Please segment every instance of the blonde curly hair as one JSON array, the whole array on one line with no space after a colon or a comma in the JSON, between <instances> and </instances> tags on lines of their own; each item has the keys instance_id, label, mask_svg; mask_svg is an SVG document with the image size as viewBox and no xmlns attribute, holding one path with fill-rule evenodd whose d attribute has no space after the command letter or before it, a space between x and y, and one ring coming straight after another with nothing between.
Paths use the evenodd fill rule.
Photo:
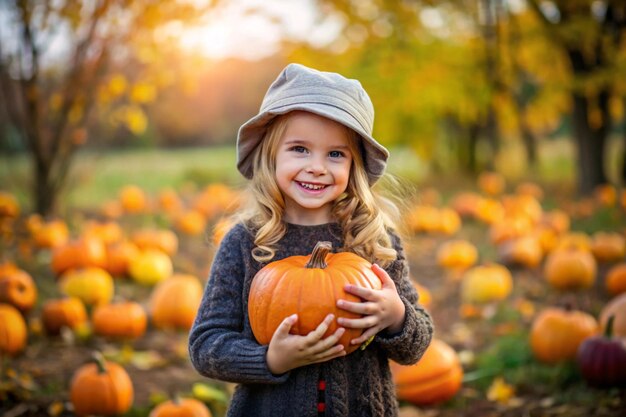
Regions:
<instances>
[{"instance_id":1,"label":"blonde curly hair","mask_svg":"<svg viewBox=\"0 0 626 417\"><path fill-rule=\"evenodd\" d=\"M345 127L349 149L353 157L348 184L345 192L335 200L332 209L332 214L342 228L344 245L341 251L350 251L372 262L378 262L383 266L396 259L397 254L391 243L388 230L397 230L400 217L400 211L397 204L390 199L377 194L369 185L362 155L360 139L354 131ZM277 151L289 119L289 113L274 118L267 129L263 139L253 155L254 175L247 187L247 203L238 218L249 228L256 231L254 248L252 255L258 262L270 262L276 253L274 247L286 233L287 226L283 219L285 212L285 201L276 181L275 175Z\"/></svg>"}]
</instances>

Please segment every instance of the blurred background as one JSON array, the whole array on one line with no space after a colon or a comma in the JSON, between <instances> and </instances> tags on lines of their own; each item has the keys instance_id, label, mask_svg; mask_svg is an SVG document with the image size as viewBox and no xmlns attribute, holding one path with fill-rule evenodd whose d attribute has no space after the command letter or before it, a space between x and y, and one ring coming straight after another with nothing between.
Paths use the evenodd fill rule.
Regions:
<instances>
[{"instance_id":1,"label":"blurred background","mask_svg":"<svg viewBox=\"0 0 626 417\"><path fill-rule=\"evenodd\" d=\"M134 385L134 402L116 410L92 410L92 414L146 415L178 395L197 399L216 416L224 415L234 385L202 378L188 363L186 340L216 249L237 206L244 181L235 168L235 144L238 127L257 113L266 89L288 62L295 62L358 79L371 96L376 112L374 136L391 151L388 171L400 179L407 208L402 219L411 277L436 325L436 343L417 369L393 369L404 416L626 416L626 367L623 341L626 331L626 2L619 0L0 0L0 364L0 414L10 416L75 415L86 395L69 383L95 350L126 369ZM591 351L578 352L584 342L607 330L610 315L615 316L611 353L602 350L597 339L588 341ZM376 186L383 192L393 183L383 180ZM589 366L601 359L606 368Z\"/></svg>"}]
</instances>

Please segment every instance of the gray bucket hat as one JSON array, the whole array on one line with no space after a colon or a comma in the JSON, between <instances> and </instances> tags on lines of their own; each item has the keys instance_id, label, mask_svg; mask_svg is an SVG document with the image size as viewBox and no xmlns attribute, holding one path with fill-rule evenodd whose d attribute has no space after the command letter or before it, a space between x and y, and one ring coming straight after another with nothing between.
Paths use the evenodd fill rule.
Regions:
<instances>
[{"instance_id":1,"label":"gray bucket hat","mask_svg":"<svg viewBox=\"0 0 626 417\"><path fill-rule=\"evenodd\" d=\"M354 130L362 139L364 153L363 157L370 184L374 183L383 175L389 155L388 151L372 137L372 131L374 119L374 110L371 100L359 81L346 78L337 73L320 71L298 64L288 64L269 88L263 100L259 113L240 127L237 140L237 168L249 180L253 175L253 167L252 154L263 138L268 124L276 116L296 110L307 111L336 121Z\"/></svg>"}]
</instances>

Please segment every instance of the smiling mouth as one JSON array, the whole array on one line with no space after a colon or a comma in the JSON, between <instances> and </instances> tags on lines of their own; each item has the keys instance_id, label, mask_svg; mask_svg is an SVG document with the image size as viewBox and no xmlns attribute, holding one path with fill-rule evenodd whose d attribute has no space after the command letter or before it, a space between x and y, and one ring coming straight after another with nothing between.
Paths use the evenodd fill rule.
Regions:
<instances>
[{"instance_id":1,"label":"smiling mouth","mask_svg":"<svg viewBox=\"0 0 626 417\"><path fill-rule=\"evenodd\" d=\"M314 184L302 182L296 182L303 188L313 191L318 191L323 189L327 187L327 185L321 184Z\"/></svg>"}]
</instances>

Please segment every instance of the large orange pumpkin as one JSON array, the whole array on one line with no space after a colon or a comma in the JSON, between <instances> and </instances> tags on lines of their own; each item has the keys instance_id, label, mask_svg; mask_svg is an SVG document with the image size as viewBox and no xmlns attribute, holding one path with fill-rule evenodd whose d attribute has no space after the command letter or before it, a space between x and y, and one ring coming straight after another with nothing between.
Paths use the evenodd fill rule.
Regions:
<instances>
[{"instance_id":1,"label":"large orange pumpkin","mask_svg":"<svg viewBox=\"0 0 626 417\"><path fill-rule=\"evenodd\" d=\"M191 398L178 398L176 399L167 401L160 404L153 409L149 415L149 417L212 417L212 414L205 404L198 400Z\"/></svg>"},{"instance_id":2,"label":"large orange pumpkin","mask_svg":"<svg viewBox=\"0 0 626 417\"><path fill-rule=\"evenodd\" d=\"M578 347L584 339L595 335L598 331L598 324L595 318L589 314L582 311L551 307L542 311L533 321L530 334L530 343L532 351L537 359L546 363L556 363L562 361L573 360L576 356Z\"/></svg>"},{"instance_id":3,"label":"large orange pumpkin","mask_svg":"<svg viewBox=\"0 0 626 417\"><path fill-rule=\"evenodd\" d=\"M22 316L16 308L8 304L0 303L0 354L5 353L10 355L14 355L20 352L25 347L27 339L27 329L26 324Z\"/></svg>"},{"instance_id":4,"label":"large orange pumpkin","mask_svg":"<svg viewBox=\"0 0 626 417\"><path fill-rule=\"evenodd\" d=\"M8 303L14 306L19 310L23 312L29 311L34 305L37 299L37 288L32 278L27 272L17 268L14 272L0 273L0 302Z\"/></svg>"},{"instance_id":5,"label":"large orange pumpkin","mask_svg":"<svg viewBox=\"0 0 626 417\"><path fill-rule=\"evenodd\" d=\"M390 363L398 399L410 402L419 405L430 405L440 403L451 399L458 391L462 385L463 370L458 356L454 349L439 339L433 339L420 361L412 365L400 365L394 362Z\"/></svg>"},{"instance_id":6,"label":"large orange pumpkin","mask_svg":"<svg viewBox=\"0 0 626 417\"><path fill-rule=\"evenodd\" d=\"M70 398L77 416L96 415L113 415L122 414L129 410L133 402L134 391L131 379L125 369L118 364L106 361L101 354L95 354L93 362L84 365L77 369L72 378L70 389Z\"/></svg>"},{"instance_id":7,"label":"large orange pumpkin","mask_svg":"<svg viewBox=\"0 0 626 417\"><path fill-rule=\"evenodd\" d=\"M344 287L349 284L371 289L380 289L382 285L376 274L372 271L370 262L350 252L330 253L332 247L330 242L318 242L310 256L294 256L270 263L260 270L254 278L250 289L248 309L252 330L258 342L264 345L269 343L277 327L288 316L298 313L298 320L291 330L293 334L306 335L312 331L324 320L327 315L332 313L335 317L324 337L328 336L338 329L337 317L356 318L360 316L335 307L337 300L342 299L355 302L361 301L358 297L344 292ZM359 336L363 330L347 328L340 341L348 354L359 347L350 344L350 340Z\"/></svg>"}]
</instances>

